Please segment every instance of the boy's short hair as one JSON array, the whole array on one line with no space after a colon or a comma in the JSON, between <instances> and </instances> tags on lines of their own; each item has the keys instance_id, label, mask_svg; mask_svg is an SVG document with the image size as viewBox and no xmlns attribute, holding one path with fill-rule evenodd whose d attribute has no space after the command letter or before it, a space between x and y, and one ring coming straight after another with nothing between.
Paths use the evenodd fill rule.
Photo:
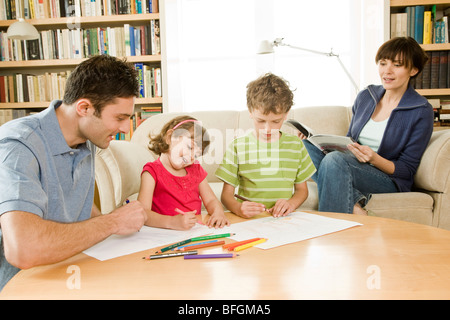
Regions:
<instances>
[{"instance_id":1,"label":"boy's short hair","mask_svg":"<svg viewBox=\"0 0 450 320\"><path fill-rule=\"evenodd\" d=\"M270 73L266 73L266 74L251 82L247 86L247 107L251 113L254 109L260 110L263 114L276 113L274 114L288 113L293 104L293 94L289 87L288 82L280 77Z\"/></svg>"},{"instance_id":2,"label":"boy's short hair","mask_svg":"<svg viewBox=\"0 0 450 320\"><path fill-rule=\"evenodd\" d=\"M112 102L117 98L139 97L139 85L137 77L137 73L132 64L114 57L107 55L98 55L80 63L71 73L67 81L64 94L63 103L69 105L75 103L78 99L85 98L90 100L95 110L95 115L100 117L103 107Z\"/></svg>"},{"instance_id":3,"label":"boy's short hair","mask_svg":"<svg viewBox=\"0 0 450 320\"><path fill-rule=\"evenodd\" d=\"M425 65L429 58L424 50L420 46L414 38L410 37L396 37L387 41L379 48L374 61L378 64L379 60L386 59L393 61L397 58L399 58L404 66L408 69L417 68L418 70L417 74L411 77L411 79L415 78L423 69Z\"/></svg>"}]
</instances>

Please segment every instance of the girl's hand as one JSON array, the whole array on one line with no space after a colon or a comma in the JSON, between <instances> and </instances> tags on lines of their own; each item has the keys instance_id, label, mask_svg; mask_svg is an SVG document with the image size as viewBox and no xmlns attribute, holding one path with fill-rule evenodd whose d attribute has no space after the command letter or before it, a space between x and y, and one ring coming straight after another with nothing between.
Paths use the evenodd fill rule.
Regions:
<instances>
[{"instance_id":1,"label":"girl's hand","mask_svg":"<svg viewBox=\"0 0 450 320\"><path fill-rule=\"evenodd\" d=\"M192 211L189 211L185 212L177 208L174 210L180 214L177 214L179 215L173 216L173 221L172 228L176 230L188 230L190 229L197 223L196 210Z\"/></svg>"},{"instance_id":2,"label":"girl's hand","mask_svg":"<svg viewBox=\"0 0 450 320\"><path fill-rule=\"evenodd\" d=\"M266 211L266 209L264 205L259 203L249 201L245 201L241 203L240 212L240 216L241 216L245 218L249 218Z\"/></svg>"},{"instance_id":3,"label":"girl's hand","mask_svg":"<svg viewBox=\"0 0 450 320\"><path fill-rule=\"evenodd\" d=\"M207 226L211 228L213 227L218 228L222 228L231 224L225 216L224 212L213 212L210 217L206 223Z\"/></svg>"},{"instance_id":4,"label":"girl's hand","mask_svg":"<svg viewBox=\"0 0 450 320\"><path fill-rule=\"evenodd\" d=\"M285 216L292 212L296 209L288 200L284 199L280 199L278 200L277 200L274 206L268 210L274 217L278 217Z\"/></svg>"}]
</instances>

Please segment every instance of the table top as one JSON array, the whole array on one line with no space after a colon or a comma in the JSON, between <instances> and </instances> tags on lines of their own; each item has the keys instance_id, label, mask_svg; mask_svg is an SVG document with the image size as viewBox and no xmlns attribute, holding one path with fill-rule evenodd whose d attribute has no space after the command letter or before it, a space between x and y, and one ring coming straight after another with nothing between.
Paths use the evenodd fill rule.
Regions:
<instances>
[{"instance_id":1,"label":"table top","mask_svg":"<svg viewBox=\"0 0 450 320\"><path fill-rule=\"evenodd\" d=\"M154 253L155 248L105 261L99 261L82 253L59 263L22 270L6 285L0 294L0 299L190 299L197 300L220 299L432 299L450 299L450 231L408 222L376 217L329 213L316 213L328 217L360 222L364 225L267 250L252 248L242 251L239 257L230 259L185 260L181 257L143 261L144 256ZM204 249L200 253L213 253L222 252L222 248ZM237 216L227 213L232 223L245 221ZM234 240L226 239L227 243Z\"/></svg>"}]
</instances>

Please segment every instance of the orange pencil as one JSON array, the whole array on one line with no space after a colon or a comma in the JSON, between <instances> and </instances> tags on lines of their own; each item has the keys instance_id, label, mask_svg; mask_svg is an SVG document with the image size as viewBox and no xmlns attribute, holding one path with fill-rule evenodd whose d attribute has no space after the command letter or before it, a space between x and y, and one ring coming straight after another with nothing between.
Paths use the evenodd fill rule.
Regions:
<instances>
[{"instance_id":1,"label":"orange pencil","mask_svg":"<svg viewBox=\"0 0 450 320\"><path fill-rule=\"evenodd\" d=\"M237 242L227 244L223 245L223 249L228 249L228 251L232 251L235 247L246 244L252 242L260 240L262 238L252 238L254 239L250 239Z\"/></svg>"},{"instance_id":2,"label":"orange pencil","mask_svg":"<svg viewBox=\"0 0 450 320\"><path fill-rule=\"evenodd\" d=\"M221 241L217 242L207 243L196 245L191 246L187 247L184 247L179 250L181 251L190 250L208 247L212 246L221 245L225 243L225 241Z\"/></svg>"}]
</instances>

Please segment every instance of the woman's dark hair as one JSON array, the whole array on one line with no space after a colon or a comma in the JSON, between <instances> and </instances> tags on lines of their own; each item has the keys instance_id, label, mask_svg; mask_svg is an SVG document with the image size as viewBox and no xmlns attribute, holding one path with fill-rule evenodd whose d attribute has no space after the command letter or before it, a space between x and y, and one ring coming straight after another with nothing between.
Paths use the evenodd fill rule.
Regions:
<instances>
[{"instance_id":1,"label":"woman's dark hair","mask_svg":"<svg viewBox=\"0 0 450 320\"><path fill-rule=\"evenodd\" d=\"M399 60L406 68L410 69L414 68L418 69L418 73L410 78L415 78L423 69L429 58L426 53L415 40L411 37L396 37L389 40L382 45L379 49L376 55L375 61L378 65L379 60L387 59L392 61Z\"/></svg>"}]
</instances>

